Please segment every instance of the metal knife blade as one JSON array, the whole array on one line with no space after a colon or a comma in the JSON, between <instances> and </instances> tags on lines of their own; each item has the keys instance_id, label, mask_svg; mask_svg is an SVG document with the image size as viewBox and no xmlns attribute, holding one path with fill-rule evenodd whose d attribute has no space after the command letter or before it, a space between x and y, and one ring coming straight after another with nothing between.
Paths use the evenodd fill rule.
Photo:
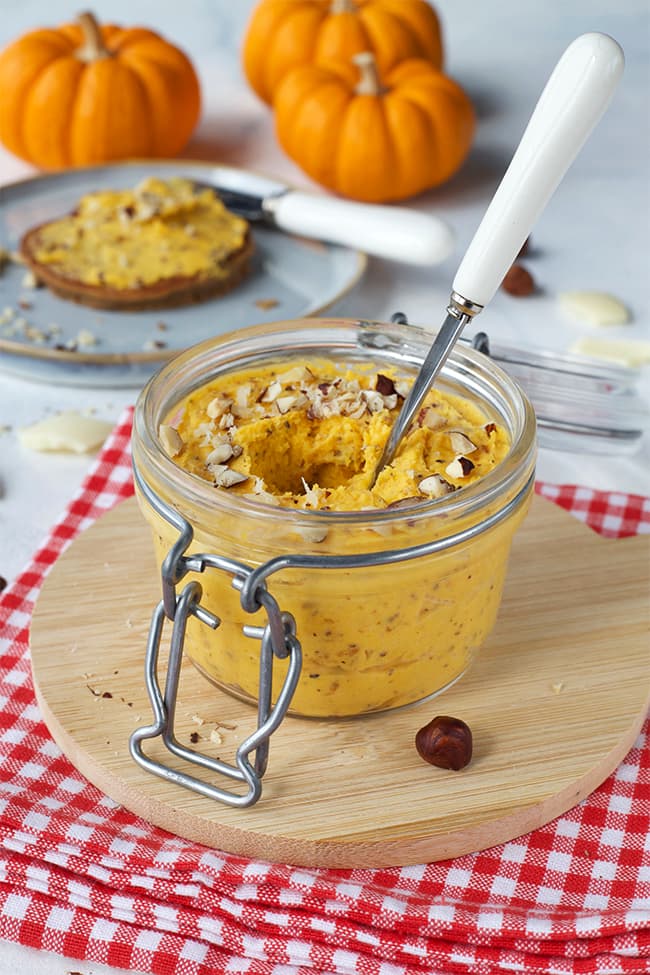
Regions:
<instances>
[{"instance_id":1,"label":"metal knife blade","mask_svg":"<svg viewBox=\"0 0 650 975\"><path fill-rule=\"evenodd\" d=\"M193 181L195 186L200 189L211 189L222 201L227 209L250 222L265 222L273 225L272 209L267 205L265 206L266 201L282 195L286 190L266 197L258 194L235 190L208 183Z\"/></svg>"}]
</instances>

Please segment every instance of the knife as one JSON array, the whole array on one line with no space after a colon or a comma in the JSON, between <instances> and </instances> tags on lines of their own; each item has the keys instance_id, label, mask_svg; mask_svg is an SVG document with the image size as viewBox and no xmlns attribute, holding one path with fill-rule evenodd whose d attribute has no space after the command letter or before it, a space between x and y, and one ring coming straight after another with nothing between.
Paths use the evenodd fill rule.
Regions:
<instances>
[{"instance_id":1,"label":"knife","mask_svg":"<svg viewBox=\"0 0 650 975\"><path fill-rule=\"evenodd\" d=\"M251 222L260 222L287 232L359 249L370 255L414 265L429 266L442 262L453 252L456 237L450 226L440 218L402 207L364 204L294 189L276 181L237 169L217 166L205 180L205 169L198 180L191 174L194 184L201 188L210 188L220 197L227 208Z\"/></svg>"}]
</instances>

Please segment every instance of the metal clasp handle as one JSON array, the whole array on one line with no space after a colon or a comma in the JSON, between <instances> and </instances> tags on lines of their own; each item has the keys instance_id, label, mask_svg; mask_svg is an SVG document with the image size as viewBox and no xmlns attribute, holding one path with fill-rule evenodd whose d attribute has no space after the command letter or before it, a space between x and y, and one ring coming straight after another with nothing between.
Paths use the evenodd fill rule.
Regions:
<instances>
[{"instance_id":1,"label":"metal clasp handle","mask_svg":"<svg viewBox=\"0 0 650 975\"><path fill-rule=\"evenodd\" d=\"M284 632L284 646L280 654L275 653L270 622L264 627L245 627L246 634L261 640L257 729L238 746L235 765L211 758L180 743L175 735L174 726L184 640L189 616L196 616L202 592L199 582L189 582L178 597L172 629L164 692L161 688L158 676L160 649L166 616L162 600L154 610L146 651L145 674L146 685L154 714L154 722L133 732L129 745L132 757L147 771L207 797L238 807L250 806L257 802L262 792L262 779L268 763L269 739L285 716L300 675L301 665L301 647L295 636L295 622L290 614L280 612L265 599L266 609L277 616ZM247 792L243 795L208 783L186 772L173 769L145 754L141 746L144 740L160 737L166 748L173 754L192 765L246 784ZM272 706L272 683L273 657L282 655L289 658L288 670L276 702ZM248 758L255 751L253 764Z\"/></svg>"},{"instance_id":2,"label":"metal clasp handle","mask_svg":"<svg viewBox=\"0 0 650 975\"><path fill-rule=\"evenodd\" d=\"M184 555L194 536L188 522L159 498L134 470L137 485L156 512L180 532L161 568L163 597L154 610L149 631L145 660L145 681L154 716L153 723L135 730L130 737L129 747L132 758L149 772L202 795L236 807L246 807L255 804L262 793L262 778L267 768L270 737L286 715L301 673L302 654L293 616L281 610L263 581L256 585L252 597L247 581L254 571L251 567L213 554ZM233 587L247 596L241 603L247 612L255 613L261 608L266 612L267 620L265 626L243 626L245 635L260 642L257 728L238 746L234 765L212 758L181 744L175 735L174 726L183 652L188 619L193 616L203 625L216 629L220 624L219 618L201 606L202 586L196 581L188 582L178 596L176 590L178 584L188 572L202 572L207 569L227 571L232 577ZM143 751L142 742L159 737L171 753L190 764L247 785L245 794L218 787L184 771L180 771L150 757ZM166 619L172 626L164 692L159 681L160 650ZM281 688L273 706L273 660L288 658L288 668Z\"/></svg>"}]
</instances>

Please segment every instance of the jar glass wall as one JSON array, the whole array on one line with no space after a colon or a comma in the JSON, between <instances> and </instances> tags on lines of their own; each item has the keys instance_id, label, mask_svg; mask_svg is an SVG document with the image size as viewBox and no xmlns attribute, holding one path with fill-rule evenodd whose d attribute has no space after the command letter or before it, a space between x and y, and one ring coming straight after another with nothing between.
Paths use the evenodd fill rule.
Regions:
<instances>
[{"instance_id":1,"label":"jar glass wall","mask_svg":"<svg viewBox=\"0 0 650 975\"><path fill-rule=\"evenodd\" d=\"M342 320L307 320L255 327L203 343L169 362L143 390L136 408L133 443L134 468L148 490L179 513L194 529L191 552L210 552L256 567L284 554L318 556L318 568L284 568L268 577L268 587L282 609L294 615L303 652L302 674L291 705L293 714L318 717L348 716L402 706L435 695L461 676L493 627L499 608L512 538L524 515L532 492L535 457L535 423L532 408L515 382L486 357L471 350L455 350L436 385L442 391L466 397L481 407L486 419L504 425L511 443L507 457L479 481L444 497L404 508L348 512L293 510L234 495L184 471L167 456L158 439L159 424L169 421L186 395L227 372L316 359L396 371L413 377L430 346L431 335L414 327ZM265 622L242 610L239 594L226 574L208 569L197 577L203 589L201 604L222 621L216 631L190 619L185 646L186 654L206 677L233 694L256 700L259 644L245 635L242 627ZM151 526L159 565L177 539L177 533L139 491L140 508ZM331 560L342 556L366 562L353 567L333 565ZM284 665L276 660L278 687Z\"/></svg>"}]
</instances>

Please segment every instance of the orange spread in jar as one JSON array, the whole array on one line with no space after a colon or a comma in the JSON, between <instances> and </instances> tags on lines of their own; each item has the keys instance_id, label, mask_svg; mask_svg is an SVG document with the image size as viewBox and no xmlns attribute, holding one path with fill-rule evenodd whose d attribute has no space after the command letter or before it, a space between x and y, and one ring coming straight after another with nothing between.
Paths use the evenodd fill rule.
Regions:
<instances>
[{"instance_id":1,"label":"orange spread in jar","mask_svg":"<svg viewBox=\"0 0 650 975\"><path fill-rule=\"evenodd\" d=\"M336 371L330 363L312 362L229 374L193 392L182 405L177 421L163 432L175 442L169 449L181 467L230 491L291 508L340 511L356 511L387 507L411 499L414 503L450 493L485 476L508 453L509 441L505 429L487 419L471 401L434 390L429 394L392 464L381 471L373 488L369 485L385 442L411 382L381 373L342 367Z\"/></svg>"},{"instance_id":2,"label":"orange spread in jar","mask_svg":"<svg viewBox=\"0 0 650 975\"><path fill-rule=\"evenodd\" d=\"M435 510L494 469L510 450L509 434L468 399L432 390L393 462L370 489L371 475L411 379L355 364L286 360L223 375L189 393L159 428L161 445L181 468L214 484L215 494L251 498L261 504L198 513L191 551L224 554L253 567L286 552L347 556L419 545L468 528L468 519ZM345 716L391 708L418 701L448 686L464 672L496 620L512 537L525 512L525 503L494 528L442 551L399 562L352 568L286 568L269 578L267 585L282 609L294 615L303 651L302 675L290 707L293 713L314 716ZM238 695L255 700L259 673L259 644L242 633L244 624L264 624L264 613L246 614L228 574L209 570L196 577L203 589L202 604L222 620L216 632L190 618L186 646L187 655L208 679ZM175 541L173 530L149 510L159 561ZM367 509L386 511L378 523L351 515ZM274 661L276 693L287 661ZM480 520L504 503L501 497L473 518ZM246 507L267 508L262 523ZM303 529L306 521L315 524L314 532ZM297 516L303 528L292 530Z\"/></svg>"}]
</instances>

